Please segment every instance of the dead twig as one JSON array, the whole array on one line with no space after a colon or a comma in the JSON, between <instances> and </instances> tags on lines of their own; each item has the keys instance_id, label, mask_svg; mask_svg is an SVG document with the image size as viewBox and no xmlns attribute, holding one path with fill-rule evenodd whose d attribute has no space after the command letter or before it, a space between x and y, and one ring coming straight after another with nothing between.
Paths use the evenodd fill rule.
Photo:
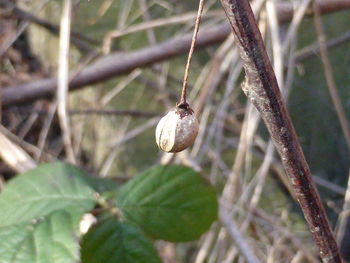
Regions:
<instances>
[{"instance_id":1,"label":"dead twig","mask_svg":"<svg viewBox=\"0 0 350 263\"><path fill-rule=\"evenodd\" d=\"M249 244L241 233L238 226L232 219L229 214L225 209L223 205L221 205L220 212L220 219L221 221L228 231L230 235L234 240L234 241L238 248L244 256L247 262L252 263L258 263L260 262L252 249Z\"/></svg>"},{"instance_id":2,"label":"dead twig","mask_svg":"<svg viewBox=\"0 0 350 263\"><path fill-rule=\"evenodd\" d=\"M349 151L350 153L350 135L349 124L339 95L337 89L331 64L329 57L327 48L325 42L325 34L320 15L319 7L313 3L314 15L314 21L317 34L318 42L320 49L321 60L323 65L324 73L326 80L328 89L341 127Z\"/></svg>"},{"instance_id":3,"label":"dead twig","mask_svg":"<svg viewBox=\"0 0 350 263\"><path fill-rule=\"evenodd\" d=\"M308 46L307 46L296 52L295 57L296 62L300 62L307 59L319 54L320 52L320 46L317 40L316 42ZM326 41L325 44L326 48L328 49L339 46L340 45L350 41L350 31L348 31L343 34L339 36L332 39Z\"/></svg>"},{"instance_id":4,"label":"dead twig","mask_svg":"<svg viewBox=\"0 0 350 263\"><path fill-rule=\"evenodd\" d=\"M57 99L58 104L57 109L58 117L60 125L63 135L63 142L68 160L73 163L76 162L73 150L71 138L71 129L67 112L68 89L69 77L69 45L70 39L71 17L71 12L72 4L71 0L65 0L64 2L61 20L61 26L59 46L59 61L58 76Z\"/></svg>"},{"instance_id":5,"label":"dead twig","mask_svg":"<svg viewBox=\"0 0 350 263\"><path fill-rule=\"evenodd\" d=\"M89 115L93 114L98 115L105 115L110 116L108 115L114 116L118 115L122 116L125 115L133 117L138 117L145 118L161 116L159 113L153 112L149 112L137 110L126 110L106 109L73 109L68 111L70 115Z\"/></svg>"},{"instance_id":6,"label":"dead twig","mask_svg":"<svg viewBox=\"0 0 350 263\"><path fill-rule=\"evenodd\" d=\"M195 11L190 13L182 14L178 16L168 17L163 19L159 19L147 21L139 24L132 25L124 29L120 30L116 30L109 33L106 37L104 41L103 47L104 53L109 53L112 40L129 34L136 33L143 31L148 31L148 30L160 27L173 25L175 24L186 23L197 17L196 16L197 14ZM203 17L207 18L222 15L222 11L213 11L208 13Z\"/></svg>"},{"instance_id":7,"label":"dead twig","mask_svg":"<svg viewBox=\"0 0 350 263\"><path fill-rule=\"evenodd\" d=\"M28 153L24 151L21 147L10 140L1 131L0 134L0 156L5 163L7 164L17 172L25 172L36 167L36 163Z\"/></svg>"}]
</instances>

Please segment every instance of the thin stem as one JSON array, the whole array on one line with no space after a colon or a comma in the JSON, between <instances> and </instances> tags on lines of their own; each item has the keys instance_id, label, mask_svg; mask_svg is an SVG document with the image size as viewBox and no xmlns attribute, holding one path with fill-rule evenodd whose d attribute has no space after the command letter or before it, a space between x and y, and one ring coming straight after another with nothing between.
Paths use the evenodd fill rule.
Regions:
<instances>
[{"instance_id":1,"label":"thin stem","mask_svg":"<svg viewBox=\"0 0 350 263\"><path fill-rule=\"evenodd\" d=\"M67 110L67 98L69 83L69 56L71 20L72 3L71 0L65 0L64 2L62 14L61 19L60 34L59 49L59 63L58 74L57 95L57 99L58 105L57 110L60 126L62 130L63 136L63 142L67 156L68 160L72 163L76 163L71 138L71 130L68 117Z\"/></svg>"},{"instance_id":2,"label":"thin stem","mask_svg":"<svg viewBox=\"0 0 350 263\"><path fill-rule=\"evenodd\" d=\"M229 234L234 241L238 248L241 252L245 258L248 263L259 263L261 262L257 257L255 254L253 249L249 244L245 238L236 222L231 218L229 212L225 209L223 204L221 204L219 213L220 219L221 221L228 231Z\"/></svg>"},{"instance_id":3,"label":"thin stem","mask_svg":"<svg viewBox=\"0 0 350 263\"><path fill-rule=\"evenodd\" d=\"M187 105L186 98L187 90L187 86L189 71L190 66L194 50L194 48L196 41L199 29L200 22L201 20L201 16L203 9L204 4L204 0L200 0L196 19L194 31L192 39L189 53L185 70L183 84L180 102L179 102L178 106L185 106Z\"/></svg>"},{"instance_id":4,"label":"thin stem","mask_svg":"<svg viewBox=\"0 0 350 263\"><path fill-rule=\"evenodd\" d=\"M321 19L321 15L318 6L313 2L314 20L315 26L318 37L317 37L320 50L320 55L323 66L324 74L326 79L328 90L336 112L343 134L349 151L350 153L350 137L349 122L347 118L337 89L332 67L329 56L326 44L326 38L323 25Z\"/></svg>"},{"instance_id":5,"label":"thin stem","mask_svg":"<svg viewBox=\"0 0 350 263\"><path fill-rule=\"evenodd\" d=\"M242 86L244 92L260 113L271 136L277 150L281 158L285 171L288 176L310 229L311 233L318 248L320 256L325 263L342 263L338 248L333 234L324 208L311 175L309 167L306 161L300 144L285 104L282 98L275 75L267 54L263 41L248 0L221 0L227 17L232 27L236 42L240 49L240 53L243 63L246 75L245 83Z\"/></svg>"}]
</instances>

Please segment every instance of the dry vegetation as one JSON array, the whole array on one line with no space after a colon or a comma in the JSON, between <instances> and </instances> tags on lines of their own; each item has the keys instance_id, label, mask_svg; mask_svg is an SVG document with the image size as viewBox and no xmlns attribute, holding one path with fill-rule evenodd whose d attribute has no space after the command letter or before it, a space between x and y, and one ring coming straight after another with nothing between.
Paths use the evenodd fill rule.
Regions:
<instances>
[{"instance_id":1,"label":"dry vegetation","mask_svg":"<svg viewBox=\"0 0 350 263\"><path fill-rule=\"evenodd\" d=\"M165 154L158 151L154 137L154 129L160 117L177 103L181 91L183 74L197 10L197 1L136 0L132 1L103 0L57 1L52 0L18 1L0 0L1 11L0 26L0 82L2 102L0 134L0 180L2 185L16 173L25 171L42 162L65 160L85 168L95 175L125 180L155 163L177 163L187 165L201 171L218 189L221 208L220 220L197 243L185 244L157 243L164 262L225 263L236 262L321 262L303 217L295 204L295 195L257 111L244 97L240 87L243 78L241 60L219 1L209 0L205 2L201 26L190 72L188 100L200 119L200 132L193 147L178 154ZM304 85L308 90L307 81L300 81L304 66L311 60L319 66L318 80L325 88L334 121L331 125L336 124L340 145L329 145L345 155L339 162L339 166L349 168L350 131L347 116L348 103L340 97L349 93L338 91L337 78L338 65L330 59L330 50L349 46L350 34L344 31L334 34L323 25L322 15L333 16L335 23L350 25L350 1L318 0L314 6L312 0L292 1L268 0L253 0L252 4L280 87L286 100L297 89ZM348 209L349 204L343 204L346 189L347 171L343 171L341 185L333 183L326 177L314 176L315 180L327 197L325 204L332 215L332 226L338 225L337 237L343 246L343 253L349 257L346 216L340 216L343 209ZM318 146L305 144L310 152L321 151ZM314 32L299 34L303 26ZM292 114L293 121L306 116ZM293 105L304 102L298 102L295 95ZM311 163L312 170L319 163ZM307 35L308 40L298 41ZM348 77L345 86L350 84Z\"/></svg>"}]
</instances>

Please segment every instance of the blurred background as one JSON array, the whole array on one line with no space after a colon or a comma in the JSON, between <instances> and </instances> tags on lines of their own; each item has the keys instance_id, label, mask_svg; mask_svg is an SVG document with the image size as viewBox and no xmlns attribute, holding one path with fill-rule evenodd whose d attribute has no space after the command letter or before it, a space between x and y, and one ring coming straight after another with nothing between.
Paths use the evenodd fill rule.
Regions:
<instances>
[{"instance_id":1,"label":"blurred background","mask_svg":"<svg viewBox=\"0 0 350 263\"><path fill-rule=\"evenodd\" d=\"M0 188L16 174L34 167L39 163L64 160L84 168L94 175L124 181L157 163L176 163L190 166L200 171L217 189L221 204L229 213L212 227L198 242L179 244L160 242L157 245L164 262L228 262L248 262L236 245L245 241L262 262L320 262L302 214L294 197L293 191L263 123L255 110L247 100L240 87L244 77L241 62L220 1L206 0L196 48L189 74L188 101L200 120L200 131L193 147L178 154L166 154L158 150L154 134L158 120L175 106L180 96L184 71L198 7L198 1L160 0L31 0L0 0L0 85L1 89L0 164ZM347 211L349 205L344 202L349 173L350 128L348 122L350 111L350 0L321 0L256 0L251 2L281 89L287 102L290 114L331 222L345 255L350 259L350 237L347 233ZM69 79L71 91L65 90Z\"/></svg>"}]
</instances>

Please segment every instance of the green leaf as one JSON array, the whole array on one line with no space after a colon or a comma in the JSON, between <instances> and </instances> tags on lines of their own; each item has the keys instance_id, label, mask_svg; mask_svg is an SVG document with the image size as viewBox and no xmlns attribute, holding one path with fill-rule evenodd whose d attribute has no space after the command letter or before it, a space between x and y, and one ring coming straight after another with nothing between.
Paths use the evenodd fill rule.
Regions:
<instances>
[{"instance_id":1,"label":"green leaf","mask_svg":"<svg viewBox=\"0 0 350 263\"><path fill-rule=\"evenodd\" d=\"M218 205L215 190L201 175L190 168L182 166L168 165L170 166L157 166L146 171L141 175L134 178L121 188L117 201L118 206L122 211L125 218L139 225L147 234L156 239L161 239L176 242L195 240L208 229L217 216Z\"/></svg>"},{"instance_id":2,"label":"green leaf","mask_svg":"<svg viewBox=\"0 0 350 263\"><path fill-rule=\"evenodd\" d=\"M24 223L16 225L10 226L0 228L0 263L15 262L16 253L25 239L27 239L31 232L31 228L33 228L27 223Z\"/></svg>"},{"instance_id":3,"label":"green leaf","mask_svg":"<svg viewBox=\"0 0 350 263\"><path fill-rule=\"evenodd\" d=\"M23 174L17 176L8 183L0 195L0 227L16 224L39 218L48 215L54 211L67 208L83 212L92 209L95 203L93 190L81 177L86 175L84 171L68 164L60 163L45 164L35 169Z\"/></svg>"},{"instance_id":4,"label":"green leaf","mask_svg":"<svg viewBox=\"0 0 350 263\"><path fill-rule=\"evenodd\" d=\"M80 215L61 210L53 213L42 221L38 221L30 223L23 223L16 225L8 226L0 228L0 263L74 263L79 261L79 240L77 236L79 223Z\"/></svg>"},{"instance_id":5,"label":"green leaf","mask_svg":"<svg viewBox=\"0 0 350 263\"><path fill-rule=\"evenodd\" d=\"M109 192L109 191L113 192L120 187L118 183L108 178L104 178L88 175L84 172L84 174L77 175L92 188L96 191L100 193L102 193Z\"/></svg>"},{"instance_id":6,"label":"green leaf","mask_svg":"<svg viewBox=\"0 0 350 263\"><path fill-rule=\"evenodd\" d=\"M127 222L119 222L113 218L109 218L106 220L102 221L96 225L90 228L89 232L83 237L82 243L81 254L83 263L160 263L161 261L152 243L146 238L141 230L136 226Z\"/></svg>"}]
</instances>

